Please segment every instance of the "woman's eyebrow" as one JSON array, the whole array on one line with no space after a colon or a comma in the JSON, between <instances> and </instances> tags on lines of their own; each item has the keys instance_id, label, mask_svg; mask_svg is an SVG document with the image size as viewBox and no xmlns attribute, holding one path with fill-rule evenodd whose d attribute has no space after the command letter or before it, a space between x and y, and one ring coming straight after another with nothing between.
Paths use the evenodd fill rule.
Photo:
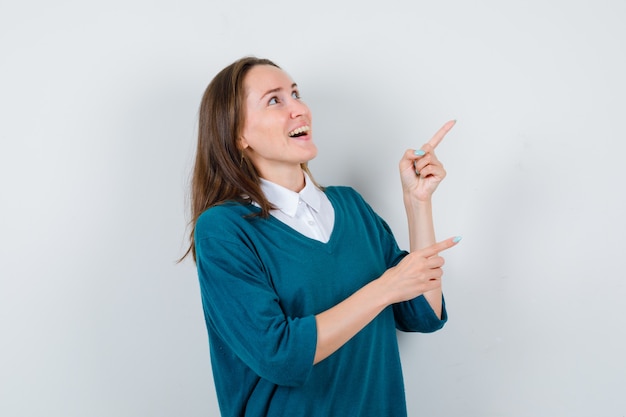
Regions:
<instances>
[{"instance_id":1,"label":"woman's eyebrow","mask_svg":"<svg viewBox=\"0 0 626 417\"><path fill-rule=\"evenodd\" d=\"M278 92L283 90L283 88L281 87L276 87L278 88L274 88L267 91L259 98L262 99L266 96L270 94ZM297 84L295 83L294 82L291 86L291 89L293 89L297 88Z\"/></svg>"}]
</instances>

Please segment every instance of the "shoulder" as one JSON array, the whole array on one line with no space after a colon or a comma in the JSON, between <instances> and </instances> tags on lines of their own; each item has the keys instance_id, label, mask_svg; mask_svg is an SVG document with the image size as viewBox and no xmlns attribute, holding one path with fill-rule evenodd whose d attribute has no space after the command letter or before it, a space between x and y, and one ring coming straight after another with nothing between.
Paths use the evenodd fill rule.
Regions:
<instances>
[{"instance_id":1,"label":"shoulder","mask_svg":"<svg viewBox=\"0 0 626 417\"><path fill-rule=\"evenodd\" d=\"M198 240L207 237L224 237L232 234L239 230L249 227L249 223L254 218L251 216L260 211L257 207L236 202L228 202L212 207L203 212L199 217L196 223L195 232L195 239Z\"/></svg>"},{"instance_id":2,"label":"shoulder","mask_svg":"<svg viewBox=\"0 0 626 417\"><path fill-rule=\"evenodd\" d=\"M361 195L353 188L349 186L329 186L325 188L325 192L328 198L334 201L343 201L347 202L350 201L355 202L364 203L365 201Z\"/></svg>"},{"instance_id":3,"label":"shoulder","mask_svg":"<svg viewBox=\"0 0 626 417\"><path fill-rule=\"evenodd\" d=\"M384 229L388 229L386 222L379 216L373 208L364 198L360 193L353 188L348 186L330 186L325 189L327 196L331 201L335 207L343 210L349 213L351 217L358 217L364 221L371 222L381 225Z\"/></svg>"},{"instance_id":4,"label":"shoulder","mask_svg":"<svg viewBox=\"0 0 626 417\"><path fill-rule=\"evenodd\" d=\"M360 193L350 186L328 186L325 190L327 196L335 208L341 208L348 210L352 213L370 214L374 212L371 207Z\"/></svg>"}]
</instances>

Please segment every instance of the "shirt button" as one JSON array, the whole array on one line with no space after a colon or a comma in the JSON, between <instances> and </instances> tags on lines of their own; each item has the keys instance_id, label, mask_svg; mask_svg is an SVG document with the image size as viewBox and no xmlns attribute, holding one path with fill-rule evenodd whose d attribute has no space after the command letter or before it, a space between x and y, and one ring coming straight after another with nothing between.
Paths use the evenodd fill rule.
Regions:
<instances>
[{"instance_id":1,"label":"shirt button","mask_svg":"<svg viewBox=\"0 0 626 417\"><path fill-rule=\"evenodd\" d=\"M308 221L308 224L312 226L316 223L313 221Z\"/></svg>"}]
</instances>

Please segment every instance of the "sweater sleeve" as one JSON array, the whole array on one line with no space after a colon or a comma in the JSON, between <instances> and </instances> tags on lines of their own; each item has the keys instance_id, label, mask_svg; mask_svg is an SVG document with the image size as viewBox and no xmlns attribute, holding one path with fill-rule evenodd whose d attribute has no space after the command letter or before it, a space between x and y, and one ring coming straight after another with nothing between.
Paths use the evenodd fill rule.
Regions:
<instances>
[{"instance_id":1,"label":"sweater sleeve","mask_svg":"<svg viewBox=\"0 0 626 417\"><path fill-rule=\"evenodd\" d=\"M442 300L442 314L441 319L437 316L424 296L422 295L414 299L400 303L394 304L393 309L397 329L406 332L413 332L430 333L439 330L444 326L448 319L445 304L445 300Z\"/></svg>"},{"instance_id":2,"label":"sweater sleeve","mask_svg":"<svg viewBox=\"0 0 626 417\"><path fill-rule=\"evenodd\" d=\"M265 275L263 265L251 244L228 228L224 221L211 224L211 233L206 233L206 220L197 224L196 254L202 301L210 337L213 331L221 344L257 375L277 385L298 386L304 383L312 370L317 338L315 316L297 317L288 317L281 308L279 298L271 284L271 278Z\"/></svg>"}]
</instances>

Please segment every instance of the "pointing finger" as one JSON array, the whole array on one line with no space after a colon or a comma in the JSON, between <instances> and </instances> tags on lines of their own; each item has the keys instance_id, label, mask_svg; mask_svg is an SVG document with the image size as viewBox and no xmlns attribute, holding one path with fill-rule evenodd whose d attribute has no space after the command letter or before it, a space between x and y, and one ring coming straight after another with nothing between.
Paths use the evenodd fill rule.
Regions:
<instances>
[{"instance_id":1,"label":"pointing finger","mask_svg":"<svg viewBox=\"0 0 626 417\"><path fill-rule=\"evenodd\" d=\"M436 243L421 250L420 254L426 258L437 255L439 253L454 246L461 240L461 236L456 236Z\"/></svg>"},{"instance_id":2,"label":"pointing finger","mask_svg":"<svg viewBox=\"0 0 626 417\"><path fill-rule=\"evenodd\" d=\"M444 124L427 143L429 145L433 148L432 149L436 148L443 139L445 136L452 128L455 124L457 120L451 120Z\"/></svg>"}]
</instances>

